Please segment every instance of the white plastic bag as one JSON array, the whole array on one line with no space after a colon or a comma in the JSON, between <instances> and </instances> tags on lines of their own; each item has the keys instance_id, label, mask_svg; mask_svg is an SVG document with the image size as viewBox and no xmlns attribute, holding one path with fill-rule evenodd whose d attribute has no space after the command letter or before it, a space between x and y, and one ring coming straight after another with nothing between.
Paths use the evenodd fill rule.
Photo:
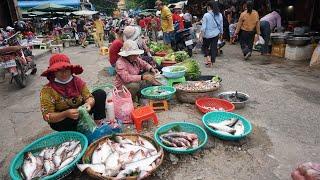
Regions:
<instances>
[{"instance_id":1,"label":"white plastic bag","mask_svg":"<svg viewBox=\"0 0 320 180\"><path fill-rule=\"evenodd\" d=\"M76 32L75 34L75 39L78 40L79 40L79 36Z\"/></svg>"},{"instance_id":2,"label":"white plastic bag","mask_svg":"<svg viewBox=\"0 0 320 180\"><path fill-rule=\"evenodd\" d=\"M310 67L315 66L320 64L320 44L318 44L312 55L310 63Z\"/></svg>"},{"instance_id":3,"label":"white plastic bag","mask_svg":"<svg viewBox=\"0 0 320 180\"><path fill-rule=\"evenodd\" d=\"M258 39L255 43L255 45L259 45L260 44L261 45L265 44L265 41L262 36L259 35Z\"/></svg>"}]
</instances>

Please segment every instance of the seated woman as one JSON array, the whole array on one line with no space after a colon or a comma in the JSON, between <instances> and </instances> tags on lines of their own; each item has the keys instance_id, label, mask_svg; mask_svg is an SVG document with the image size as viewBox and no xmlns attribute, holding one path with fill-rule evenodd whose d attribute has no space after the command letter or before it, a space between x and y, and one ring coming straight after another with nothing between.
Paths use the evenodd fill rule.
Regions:
<instances>
[{"instance_id":1,"label":"seated woman","mask_svg":"<svg viewBox=\"0 0 320 180\"><path fill-rule=\"evenodd\" d=\"M40 96L41 109L44 120L47 121L52 129L58 131L76 131L79 118L79 113L77 109L79 106L84 105L88 111L94 115L94 119L97 124L100 124L106 118L105 107L106 93L102 90L96 90L91 94L86 85L85 82L75 75L81 74L83 72L83 68L78 65L72 65L70 62L69 57L63 54L55 54L50 57L49 68L40 75L48 78L49 83L44 86L41 91Z\"/></svg>"},{"instance_id":2,"label":"seated woman","mask_svg":"<svg viewBox=\"0 0 320 180\"><path fill-rule=\"evenodd\" d=\"M116 88L121 88L123 85L127 87L131 94L134 101L141 89L151 85L158 85L153 74L158 73L158 70L154 69L151 65L139 58L139 56L145 52L139 48L136 42L131 40L125 41L120 53L119 54L121 57L117 60L116 65L116 72L117 72L115 80L115 84Z\"/></svg>"}]
</instances>

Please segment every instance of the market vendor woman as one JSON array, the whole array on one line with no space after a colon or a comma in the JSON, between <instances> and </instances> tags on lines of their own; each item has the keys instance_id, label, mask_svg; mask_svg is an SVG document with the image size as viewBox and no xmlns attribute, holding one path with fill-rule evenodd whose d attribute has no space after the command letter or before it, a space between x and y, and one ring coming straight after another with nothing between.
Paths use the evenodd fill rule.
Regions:
<instances>
[{"instance_id":1,"label":"market vendor woman","mask_svg":"<svg viewBox=\"0 0 320 180\"><path fill-rule=\"evenodd\" d=\"M91 94L84 81L75 75L81 74L84 71L80 65L72 65L70 62L69 57L63 54L55 54L50 59L50 64L47 70L42 73L41 76L45 76L50 81L42 88L40 96L41 109L44 120L47 121L52 129L58 131L76 131L77 126L79 119L79 113L77 109L79 106L84 105L89 112L93 114L96 123L100 124L106 116L105 111L106 92L102 90L96 90Z\"/></svg>"},{"instance_id":2,"label":"market vendor woman","mask_svg":"<svg viewBox=\"0 0 320 180\"><path fill-rule=\"evenodd\" d=\"M125 41L120 53L119 54L121 57L117 60L116 65L116 72L117 72L115 80L115 84L116 88L120 88L124 85L130 92L134 101L140 90L148 86L153 85L158 85L154 75L154 74L159 72L155 69L149 64L138 56L145 52L139 48L136 42L131 40Z\"/></svg>"}]
</instances>

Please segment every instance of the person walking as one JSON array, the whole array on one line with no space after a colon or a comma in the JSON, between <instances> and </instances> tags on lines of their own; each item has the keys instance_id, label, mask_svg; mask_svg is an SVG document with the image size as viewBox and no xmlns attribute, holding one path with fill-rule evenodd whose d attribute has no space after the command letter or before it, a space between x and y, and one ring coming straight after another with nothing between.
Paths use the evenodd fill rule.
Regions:
<instances>
[{"instance_id":1,"label":"person walking","mask_svg":"<svg viewBox=\"0 0 320 180\"><path fill-rule=\"evenodd\" d=\"M104 46L104 29L105 25L101 19L100 19L99 15L95 15L97 16L94 16L94 27L96 31L96 33L95 31L98 45L99 49L100 48Z\"/></svg>"},{"instance_id":2,"label":"person walking","mask_svg":"<svg viewBox=\"0 0 320 180\"><path fill-rule=\"evenodd\" d=\"M251 1L247 1L247 10L241 13L240 17L238 21L237 26L235 33L235 37L239 35L239 39L241 47L245 60L246 60L251 56L254 40L255 34L260 35L260 29L259 16L257 11L253 9L253 2Z\"/></svg>"},{"instance_id":3,"label":"person walking","mask_svg":"<svg viewBox=\"0 0 320 180\"><path fill-rule=\"evenodd\" d=\"M260 19L260 25L261 35L265 41L264 46L263 44L262 49L261 51L262 55L270 55L269 44L271 32L278 28L281 28L281 18L280 14L276 11L272 11L272 12L266 15Z\"/></svg>"},{"instance_id":4,"label":"person walking","mask_svg":"<svg viewBox=\"0 0 320 180\"><path fill-rule=\"evenodd\" d=\"M218 2L212 1L211 0L208 4L207 9L207 13L203 16L200 37L200 41L202 41L203 42L204 56L206 60L205 64L209 67L211 67L214 62L215 64L215 60L217 55L217 45L219 37L223 34L223 19L222 15L219 11L219 9Z\"/></svg>"},{"instance_id":5,"label":"person walking","mask_svg":"<svg viewBox=\"0 0 320 180\"><path fill-rule=\"evenodd\" d=\"M173 25L173 21L172 14L169 8L163 4L163 2L158 0L155 4L157 9L161 11L161 25L163 33L163 40L165 45L171 46L172 36L174 29Z\"/></svg>"}]
</instances>

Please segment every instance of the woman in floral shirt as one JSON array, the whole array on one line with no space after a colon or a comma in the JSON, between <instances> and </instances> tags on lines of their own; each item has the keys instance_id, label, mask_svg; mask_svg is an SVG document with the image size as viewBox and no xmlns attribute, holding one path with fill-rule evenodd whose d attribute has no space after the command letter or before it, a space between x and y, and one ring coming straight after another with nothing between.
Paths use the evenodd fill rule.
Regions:
<instances>
[{"instance_id":1,"label":"woman in floral shirt","mask_svg":"<svg viewBox=\"0 0 320 180\"><path fill-rule=\"evenodd\" d=\"M72 65L68 57L63 54L55 54L50 59L50 65L46 71L41 74L41 76L45 76L50 82L42 88L40 96L41 109L44 120L48 122L51 128L57 131L75 131L78 123L79 113L77 109L79 106L84 105L90 113L92 113L97 124L100 124L106 116L105 111L106 92L102 90L96 90L91 94L83 80L73 74L81 74L83 71L82 67L78 65Z\"/></svg>"}]
</instances>

